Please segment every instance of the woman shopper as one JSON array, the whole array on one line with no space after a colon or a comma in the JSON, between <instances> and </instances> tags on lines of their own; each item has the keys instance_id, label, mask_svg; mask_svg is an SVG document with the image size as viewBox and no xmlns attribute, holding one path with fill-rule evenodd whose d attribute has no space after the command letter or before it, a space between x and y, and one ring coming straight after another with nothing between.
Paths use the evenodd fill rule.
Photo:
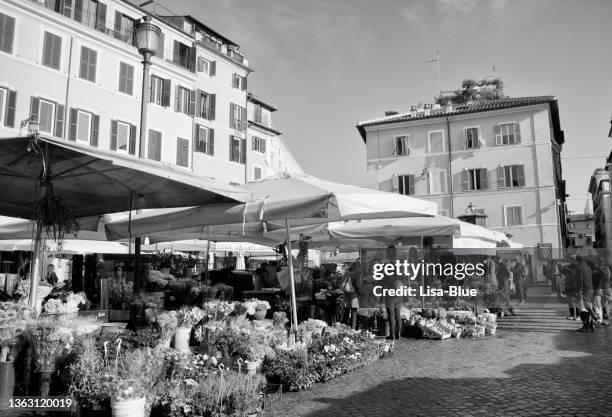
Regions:
<instances>
[{"instance_id":1,"label":"woman shopper","mask_svg":"<svg viewBox=\"0 0 612 417\"><path fill-rule=\"evenodd\" d=\"M351 264L344 276L342 283L342 288L344 299L343 323L351 326L354 331L357 325L357 311L359 308L359 299L361 294L360 263L356 262Z\"/></svg>"},{"instance_id":2,"label":"woman shopper","mask_svg":"<svg viewBox=\"0 0 612 417\"><path fill-rule=\"evenodd\" d=\"M593 310L596 316L595 326L601 326L602 320L602 286L603 272L598 262L597 263L591 260L584 261L586 262L592 272L592 276L593 292L592 298Z\"/></svg>"},{"instance_id":3,"label":"woman shopper","mask_svg":"<svg viewBox=\"0 0 612 417\"><path fill-rule=\"evenodd\" d=\"M525 268L522 262L522 258L517 260L512 268L513 277L516 291L519 299L518 305L523 305L526 301L526 285Z\"/></svg>"},{"instance_id":4,"label":"woman shopper","mask_svg":"<svg viewBox=\"0 0 612 417\"><path fill-rule=\"evenodd\" d=\"M402 324L401 313L401 308L403 297L395 295L393 296L387 295L389 291L385 291L384 300L390 327L390 335L386 338L390 340L395 340L400 338ZM397 275L393 274L391 275L387 275L383 278L382 283L383 289L390 290L401 290L403 283ZM397 257L395 247L392 246L387 248L386 258L386 262L391 263L395 263Z\"/></svg>"}]
</instances>

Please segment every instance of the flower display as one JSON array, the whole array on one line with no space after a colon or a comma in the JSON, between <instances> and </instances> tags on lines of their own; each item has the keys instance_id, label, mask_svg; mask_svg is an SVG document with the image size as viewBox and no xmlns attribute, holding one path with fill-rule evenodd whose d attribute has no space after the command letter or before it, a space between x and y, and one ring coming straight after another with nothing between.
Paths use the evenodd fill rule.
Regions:
<instances>
[{"instance_id":1,"label":"flower display","mask_svg":"<svg viewBox=\"0 0 612 417\"><path fill-rule=\"evenodd\" d=\"M48 314L58 314L75 313L79 311L79 305L87 303L87 299L84 293L74 293L71 292L65 297L65 301L59 298L51 298L46 301L43 307L43 311Z\"/></svg>"},{"instance_id":2,"label":"flower display","mask_svg":"<svg viewBox=\"0 0 612 417\"><path fill-rule=\"evenodd\" d=\"M255 299L251 299L244 302L243 303L244 307L246 307L246 311L248 315L254 315L257 310L267 310L271 308L270 304L267 301L263 300Z\"/></svg>"},{"instance_id":3,"label":"flower display","mask_svg":"<svg viewBox=\"0 0 612 417\"><path fill-rule=\"evenodd\" d=\"M204 303L203 308L204 316L213 321L221 321L234 311L234 303L229 302L220 300L215 300L213 301L209 301Z\"/></svg>"},{"instance_id":4,"label":"flower display","mask_svg":"<svg viewBox=\"0 0 612 417\"><path fill-rule=\"evenodd\" d=\"M27 304L10 302L0 302L0 326L7 324L13 324L18 321L28 320L31 316L32 311Z\"/></svg>"},{"instance_id":5,"label":"flower display","mask_svg":"<svg viewBox=\"0 0 612 417\"><path fill-rule=\"evenodd\" d=\"M186 327L190 328L201 321L205 316L205 312L198 307L192 306L194 307L183 306L176 312L177 322L178 327Z\"/></svg>"}]
</instances>

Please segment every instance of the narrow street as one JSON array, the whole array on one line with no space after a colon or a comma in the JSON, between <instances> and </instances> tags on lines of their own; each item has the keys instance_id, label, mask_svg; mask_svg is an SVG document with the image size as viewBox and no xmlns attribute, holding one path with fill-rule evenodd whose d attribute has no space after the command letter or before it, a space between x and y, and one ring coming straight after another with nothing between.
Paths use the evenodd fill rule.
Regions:
<instances>
[{"instance_id":1,"label":"narrow street","mask_svg":"<svg viewBox=\"0 0 612 417\"><path fill-rule=\"evenodd\" d=\"M612 416L612 402L608 385L612 378L612 330L608 327L599 328L593 333L576 333L579 323L567 320L567 306L559 302L556 296L549 296L546 287L532 287L529 291L529 302L513 317L500 319L497 336L478 339L452 339L441 341L403 339L397 345L393 355L325 384L318 384L308 391L284 394L282 400L276 401L266 416L368 416L522 416Z\"/></svg>"}]
</instances>

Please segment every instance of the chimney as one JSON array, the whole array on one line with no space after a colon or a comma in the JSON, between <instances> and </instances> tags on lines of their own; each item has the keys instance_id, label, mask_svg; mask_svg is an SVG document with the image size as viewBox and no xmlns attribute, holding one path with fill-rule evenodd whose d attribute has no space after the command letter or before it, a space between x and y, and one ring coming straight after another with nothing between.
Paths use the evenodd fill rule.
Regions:
<instances>
[{"instance_id":1,"label":"chimney","mask_svg":"<svg viewBox=\"0 0 612 417\"><path fill-rule=\"evenodd\" d=\"M384 112L384 115L387 116L394 116L398 114L398 111L396 110L388 110Z\"/></svg>"}]
</instances>

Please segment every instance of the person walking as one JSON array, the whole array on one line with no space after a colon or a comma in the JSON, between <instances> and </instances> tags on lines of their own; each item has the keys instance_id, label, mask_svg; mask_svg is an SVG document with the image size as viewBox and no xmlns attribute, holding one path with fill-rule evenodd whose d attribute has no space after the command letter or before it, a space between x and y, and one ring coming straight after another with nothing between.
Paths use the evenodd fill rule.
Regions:
<instances>
[{"instance_id":1,"label":"person walking","mask_svg":"<svg viewBox=\"0 0 612 417\"><path fill-rule=\"evenodd\" d=\"M526 301L526 285L525 268L522 262L523 258L519 258L515 263L512 269L513 278L517 295L518 295L519 301L518 305L524 305Z\"/></svg>"},{"instance_id":2,"label":"person walking","mask_svg":"<svg viewBox=\"0 0 612 417\"><path fill-rule=\"evenodd\" d=\"M570 314L567 318L569 320L579 320L580 307L578 289L578 271L576 265L569 263L561 267L561 274L563 277L564 286L563 290L566 296Z\"/></svg>"},{"instance_id":3,"label":"person walking","mask_svg":"<svg viewBox=\"0 0 612 417\"><path fill-rule=\"evenodd\" d=\"M586 264L582 256L578 255L575 259L576 267L578 271L578 289L581 305L580 317L583 323L583 327L577 330L580 332L586 332L590 331L593 332L595 327L593 320L597 320L597 317L593 309L593 285L591 268Z\"/></svg>"},{"instance_id":4,"label":"person walking","mask_svg":"<svg viewBox=\"0 0 612 417\"><path fill-rule=\"evenodd\" d=\"M588 265L592 272L593 295L592 298L593 310L596 316L595 326L600 327L602 323L602 287L603 271L599 264L599 262L595 262L591 260L587 260L584 262Z\"/></svg>"},{"instance_id":5,"label":"person walking","mask_svg":"<svg viewBox=\"0 0 612 417\"><path fill-rule=\"evenodd\" d=\"M404 297L395 295L391 296L385 291L384 301L389 322L390 335L386 339L393 340L399 340L402 325L401 308ZM393 274L391 275L387 275L383 278L382 283L383 289L392 290L400 290L403 284L399 276ZM394 264L397 258L395 247L391 246L387 248L386 256L387 256L386 262Z\"/></svg>"},{"instance_id":6,"label":"person walking","mask_svg":"<svg viewBox=\"0 0 612 417\"><path fill-rule=\"evenodd\" d=\"M609 322L609 313L610 303L612 300L612 267L611 269L612 261L612 257L609 254L607 258L602 256L600 259L600 264L602 268L602 279L601 283L602 291L602 325L608 326Z\"/></svg>"},{"instance_id":7,"label":"person walking","mask_svg":"<svg viewBox=\"0 0 612 417\"><path fill-rule=\"evenodd\" d=\"M343 292L344 304L344 309L342 322L350 326L354 331L357 326L357 311L359 308L359 302L361 286L360 272L359 268L361 267L359 262L354 262L349 267L344 276L341 286Z\"/></svg>"}]
</instances>

